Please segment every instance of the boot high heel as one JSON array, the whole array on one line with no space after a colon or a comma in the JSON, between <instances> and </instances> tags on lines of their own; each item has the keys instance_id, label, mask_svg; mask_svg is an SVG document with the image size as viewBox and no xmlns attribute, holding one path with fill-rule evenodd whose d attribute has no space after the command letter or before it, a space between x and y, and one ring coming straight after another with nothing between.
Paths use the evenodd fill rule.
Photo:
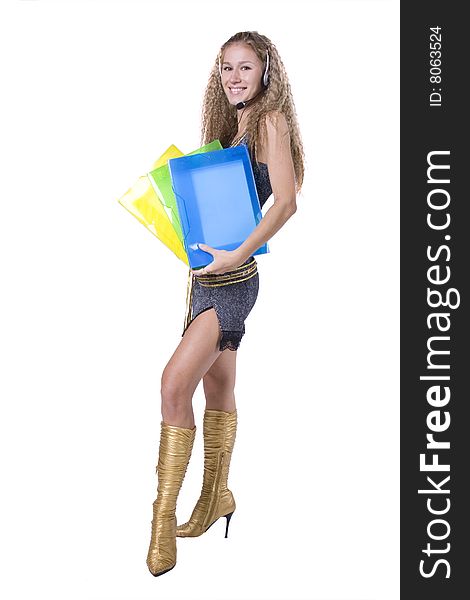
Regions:
<instances>
[{"instance_id":1,"label":"boot high heel","mask_svg":"<svg viewBox=\"0 0 470 600\"><path fill-rule=\"evenodd\" d=\"M229 513L230 514L225 515L226 519L226 525L225 538L229 537L228 536L228 531L230 520L233 514L233 512Z\"/></svg>"}]
</instances>

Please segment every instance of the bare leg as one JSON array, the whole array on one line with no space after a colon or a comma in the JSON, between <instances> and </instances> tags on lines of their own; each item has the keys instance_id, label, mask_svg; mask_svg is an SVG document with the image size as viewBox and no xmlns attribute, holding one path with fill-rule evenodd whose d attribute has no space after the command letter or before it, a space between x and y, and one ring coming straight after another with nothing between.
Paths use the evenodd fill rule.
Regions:
<instances>
[{"instance_id":1,"label":"bare leg","mask_svg":"<svg viewBox=\"0 0 470 600\"><path fill-rule=\"evenodd\" d=\"M218 410L232 413L236 410L234 392L236 373L236 365L237 351L225 349L215 361L203 377L203 384L206 401L206 409Z\"/></svg>"},{"instance_id":2,"label":"bare leg","mask_svg":"<svg viewBox=\"0 0 470 600\"><path fill-rule=\"evenodd\" d=\"M197 386L210 367L222 353L219 349L219 343L221 334L218 319L213 307L198 315L187 329L181 341L163 371L161 385L162 409L162 417L165 424L191 429L194 427L194 415L192 405L192 397Z\"/></svg>"}]
</instances>

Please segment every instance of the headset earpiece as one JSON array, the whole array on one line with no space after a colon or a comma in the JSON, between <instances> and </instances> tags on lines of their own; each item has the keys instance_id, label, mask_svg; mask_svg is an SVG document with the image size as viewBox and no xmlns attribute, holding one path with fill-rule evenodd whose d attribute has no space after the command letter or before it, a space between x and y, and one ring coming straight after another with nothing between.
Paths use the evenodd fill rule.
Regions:
<instances>
[{"instance_id":1,"label":"headset earpiece","mask_svg":"<svg viewBox=\"0 0 470 600\"><path fill-rule=\"evenodd\" d=\"M269 82L269 54L267 51L266 56L266 65L265 70L263 76L263 83L264 87L267 87Z\"/></svg>"}]
</instances>

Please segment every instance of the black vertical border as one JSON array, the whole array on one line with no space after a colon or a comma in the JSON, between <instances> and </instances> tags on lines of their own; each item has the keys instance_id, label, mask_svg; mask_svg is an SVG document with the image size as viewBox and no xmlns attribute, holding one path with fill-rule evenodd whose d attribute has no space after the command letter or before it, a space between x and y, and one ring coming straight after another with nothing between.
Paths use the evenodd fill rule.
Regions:
<instances>
[{"instance_id":1,"label":"black vertical border","mask_svg":"<svg viewBox=\"0 0 470 600\"><path fill-rule=\"evenodd\" d=\"M470 574L469 555L469 499L465 488L470 486L470 423L468 407L470 399L465 376L470 373L469 326L470 221L465 219L470 210L469 192L466 188L466 175L470 170L469 155L466 145L470 120L464 90L469 70L469 24L464 18L465 3L452 0L421 0L416 2L402 2L400 16L401 38L400 60L401 78L400 98L401 130L401 195L400 214L401 228L400 281L401 411L400 564L401 578L400 595L403 600L460 599L468 594ZM435 439L450 441L450 449L438 451L439 463L450 463L450 472L420 472L419 455L428 451L428 463L434 450L426 450L427 416L433 409L426 397L428 387L440 384L449 386L451 397L447 406L440 408L442 420L448 410L451 421L448 429L435 435ZM427 196L433 185L427 182L428 152L450 150L450 156L441 156L436 162L450 164L450 183L436 186L448 190L451 200L447 210L433 211L428 207ZM420 376L432 373L427 367L427 339L433 335L447 335L451 340L440 345L451 353L440 356L439 364L451 364L448 371L433 370L433 374L450 375L450 381L433 382L420 380ZM442 39L442 80L440 84L430 83L430 27L440 27ZM436 289L456 288L460 296L459 308L429 308L427 300L427 286ZM450 313L451 326L448 332L439 332L434 324L430 330L426 322L429 314L436 311ZM446 520L450 529L448 537L438 541L430 538L427 530L431 521L439 518ZM432 285L428 280L428 268L440 264L443 278L447 264L451 274L448 284ZM426 222L428 212L436 212L435 216L443 219L448 210L452 221L445 231L433 231ZM450 480L441 488L450 490L450 494L419 494L417 490L433 488L425 479L429 475L438 483L450 475ZM429 95L432 87L442 88L442 107L429 107ZM434 257L439 245L449 245L451 255L447 262L444 249L434 263L425 255L430 245ZM438 509L451 505L447 513L439 516L430 514L427 507L428 496L432 507ZM433 536L444 536L448 530L446 524L431 525ZM429 542L433 549L445 550L450 543L449 551L428 556L423 552ZM434 575L425 579L420 573L420 560L425 560L423 570ZM451 577L445 563L435 564L438 559L448 560Z\"/></svg>"}]
</instances>

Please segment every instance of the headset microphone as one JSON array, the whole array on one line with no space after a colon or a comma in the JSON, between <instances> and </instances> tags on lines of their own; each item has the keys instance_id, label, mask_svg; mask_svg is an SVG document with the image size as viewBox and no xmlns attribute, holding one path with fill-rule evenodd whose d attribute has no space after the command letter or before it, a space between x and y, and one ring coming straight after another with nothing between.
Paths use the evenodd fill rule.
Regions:
<instances>
[{"instance_id":1,"label":"headset microphone","mask_svg":"<svg viewBox=\"0 0 470 600\"><path fill-rule=\"evenodd\" d=\"M253 97L252 98L245 101L242 101L236 104L236 108L237 110L241 110L243 109L249 104L257 98L264 90L262 90L259 92Z\"/></svg>"}]
</instances>

